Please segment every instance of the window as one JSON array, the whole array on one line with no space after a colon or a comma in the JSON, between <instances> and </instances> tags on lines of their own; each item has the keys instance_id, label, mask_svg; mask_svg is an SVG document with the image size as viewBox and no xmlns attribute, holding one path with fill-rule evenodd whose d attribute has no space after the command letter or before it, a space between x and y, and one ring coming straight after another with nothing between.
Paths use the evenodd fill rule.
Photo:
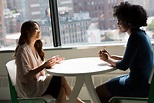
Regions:
<instances>
[{"instance_id":1,"label":"window","mask_svg":"<svg viewBox=\"0 0 154 103\"><path fill-rule=\"evenodd\" d=\"M127 41L128 36L125 32L125 34L119 34L117 26L117 21L113 16L112 14L113 6L119 4L119 3L124 0L107 0L107 2L104 2L104 0L65 0L66 1L73 1L71 2L65 3L65 5L62 5L64 1L64 0L59 0L58 2L57 0L58 10L59 25L60 33L61 46L70 45L74 45L79 44L77 45L93 44L110 43L108 44L123 43ZM154 9L153 10L149 9L151 4L152 0L143 0L137 1L127 0L127 1L132 3L142 5L147 10L148 14L152 14L149 17L148 21L151 19L154 14L151 13ZM151 39L154 37L152 31L150 29L142 28L145 29L147 31ZM66 29L68 31L64 32L63 31L65 30L62 29ZM67 26L67 28L62 28L65 26ZM75 5L75 4L79 4L80 5ZM152 23L151 21L149 24ZM149 4L150 2L150 6Z\"/></svg>"},{"instance_id":2,"label":"window","mask_svg":"<svg viewBox=\"0 0 154 103\"><path fill-rule=\"evenodd\" d=\"M2 25L0 23L0 30L2 30Z\"/></svg>"},{"instance_id":3,"label":"window","mask_svg":"<svg viewBox=\"0 0 154 103\"><path fill-rule=\"evenodd\" d=\"M0 17L2 17L0 21L0 23L2 26L2 32L4 35L0 37L0 47L5 47L9 46L15 47L20 34L20 28L23 22L24 22L27 20L34 20L38 22L40 24L42 32L42 40L45 46L49 45L52 46L53 46L52 33L51 25L51 21L49 9L49 0L14 0L10 0L4 1L6 0L1 0L0 3L0 10L4 11L1 14L0 12Z\"/></svg>"},{"instance_id":4,"label":"window","mask_svg":"<svg viewBox=\"0 0 154 103\"><path fill-rule=\"evenodd\" d=\"M2 32L0 32L0 38L4 37L3 36Z\"/></svg>"},{"instance_id":5,"label":"window","mask_svg":"<svg viewBox=\"0 0 154 103\"><path fill-rule=\"evenodd\" d=\"M0 0L0 33L1 31L0 40L0 47L6 47L10 46L15 47L17 41L20 34L20 30L21 24L27 20L34 20L38 22L41 26L42 34L42 40L44 44L44 47L64 46L85 45L108 43L109 44L123 43L127 40L128 34L119 34L116 23L118 22L112 15L112 7L117 4L124 0L106 0L108 1L102 0L5 0ZM139 4L143 6L147 11L149 16L147 28L142 28L147 31L152 41L154 37L154 7L153 9L154 4L153 0L126 0L135 4Z\"/></svg>"}]
</instances>

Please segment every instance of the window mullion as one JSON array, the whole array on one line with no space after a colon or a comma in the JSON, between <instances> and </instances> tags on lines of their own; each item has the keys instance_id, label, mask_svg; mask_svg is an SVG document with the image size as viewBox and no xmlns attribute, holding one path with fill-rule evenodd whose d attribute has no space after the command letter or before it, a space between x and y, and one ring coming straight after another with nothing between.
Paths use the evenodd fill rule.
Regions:
<instances>
[{"instance_id":1,"label":"window mullion","mask_svg":"<svg viewBox=\"0 0 154 103\"><path fill-rule=\"evenodd\" d=\"M49 0L50 9L51 23L52 28L53 40L54 47L62 46L61 45L60 30L59 25L58 10L57 4L57 0Z\"/></svg>"}]
</instances>

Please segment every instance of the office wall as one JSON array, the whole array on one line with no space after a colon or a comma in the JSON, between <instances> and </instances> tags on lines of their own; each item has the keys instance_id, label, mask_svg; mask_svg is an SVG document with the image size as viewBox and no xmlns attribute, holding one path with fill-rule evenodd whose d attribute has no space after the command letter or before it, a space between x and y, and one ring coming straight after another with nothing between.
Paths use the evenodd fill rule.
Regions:
<instances>
[{"instance_id":1,"label":"office wall","mask_svg":"<svg viewBox=\"0 0 154 103\"><path fill-rule=\"evenodd\" d=\"M46 58L49 58L55 55L58 55L62 57L65 57L65 59L77 58L82 57L91 57L98 56L98 51L101 50L102 46L90 46L88 47L80 47L76 48L60 49L49 50L45 50L46 56ZM9 91L7 79L6 72L5 63L11 59L13 59L12 54L13 56L14 52L0 52L0 84L0 100L6 100L10 99L9 95ZM94 75L93 77L94 85L96 86L105 81L115 76L120 75L124 73L127 73L127 71L123 72L117 70L117 71L112 72L107 74L99 75ZM123 46L107 46L103 48L105 48L112 54L119 55L123 55L123 54L125 47ZM79 97L80 97L85 100L90 100L90 97L87 92L85 86L84 86L81 91L79 95ZM66 77L70 85L73 87L74 85L75 78Z\"/></svg>"},{"instance_id":2,"label":"office wall","mask_svg":"<svg viewBox=\"0 0 154 103\"><path fill-rule=\"evenodd\" d=\"M45 49L46 57L47 58L49 58L55 55L58 55L62 57L65 57L65 59L77 58L81 57L85 57L98 56L98 51L103 47L99 46L91 46L89 47L84 47L74 48L62 49L46 50ZM1 52L0 55L1 60L0 61L0 99L8 99L10 98L9 95L8 85L6 73L5 63L11 59L13 59L13 56L14 52L9 52L9 51L7 52ZM117 54L121 55L123 53L124 47L122 46L107 46L109 47L105 47L109 52L113 54ZM68 82L69 82L71 86L73 86L72 81L76 80L74 79L76 78L68 78ZM88 97L89 96L85 97L88 98Z\"/></svg>"}]
</instances>

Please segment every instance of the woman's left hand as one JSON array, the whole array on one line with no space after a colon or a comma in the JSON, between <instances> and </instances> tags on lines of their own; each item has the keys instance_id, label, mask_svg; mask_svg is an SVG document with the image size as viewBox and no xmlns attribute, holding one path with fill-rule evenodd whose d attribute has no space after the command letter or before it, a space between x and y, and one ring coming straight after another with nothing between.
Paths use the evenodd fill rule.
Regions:
<instances>
[{"instance_id":1,"label":"woman's left hand","mask_svg":"<svg viewBox=\"0 0 154 103\"><path fill-rule=\"evenodd\" d=\"M56 57L55 55L56 61L56 63L59 63L65 59L64 57L60 57L57 55Z\"/></svg>"},{"instance_id":2,"label":"woman's left hand","mask_svg":"<svg viewBox=\"0 0 154 103\"><path fill-rule=\"evenodd\" d=\"M100 51L99 54L100 59L104 61L107 61L109 57L109 54L106 52Z\"/></svg>"}]
</instances>

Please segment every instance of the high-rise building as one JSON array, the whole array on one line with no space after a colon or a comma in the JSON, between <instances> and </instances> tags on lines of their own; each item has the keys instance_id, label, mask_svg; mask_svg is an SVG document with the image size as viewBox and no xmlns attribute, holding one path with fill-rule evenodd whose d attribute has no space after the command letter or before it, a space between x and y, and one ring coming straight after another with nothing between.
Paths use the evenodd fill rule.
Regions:
<instances>
[{"instance_id":1,"label":"high-rise building","mask_svg":"<svg viewBox=\"0 0 154 103\"><path fill-rule=\"evenodd\" d=\"M148 5L147 9L149 16L154 16L154 0L146 0L148 1L147 5Z\"/></svg>"},{"instance_id":2,"label":"high-rise building","mask_svg":"<svg viewBox=\"0 0 154 103\"><path fill-rule=\"evenodd\" d=\"M85 12L89 12L91 18L93 18L93 20L98 22L99 24L99 28L102 30L109 29L113 29L117 26L112 24L116 24L116 20L113 17L112 10L113 12L113 6L118 4L122 1L124 0L73 0L73 5L75 14L76 13Z\"/></svg>"},{"instance_id":3,"label":"high-rise building","mask_svg":"<svg viewBox=\"0 0 154 103\"><path fill-rule=\"evenodd\" d=\"M5 0L0 0L0 47L4 45L5 45L5 26L3 12L3 8Z\"/></svg>"},{"instance_id":4,"label":"high-rise building","mask_svg":"<svg viewBox=\"0 0 154 103\"><path fill-rule=\"evenodd\" d=\"M148 16L154 16L154 7L153 9L154 5L154 0L125 0L133 4L135 4L143 6L143 8L147 10Z\"/></svg>"}]
</instances>

